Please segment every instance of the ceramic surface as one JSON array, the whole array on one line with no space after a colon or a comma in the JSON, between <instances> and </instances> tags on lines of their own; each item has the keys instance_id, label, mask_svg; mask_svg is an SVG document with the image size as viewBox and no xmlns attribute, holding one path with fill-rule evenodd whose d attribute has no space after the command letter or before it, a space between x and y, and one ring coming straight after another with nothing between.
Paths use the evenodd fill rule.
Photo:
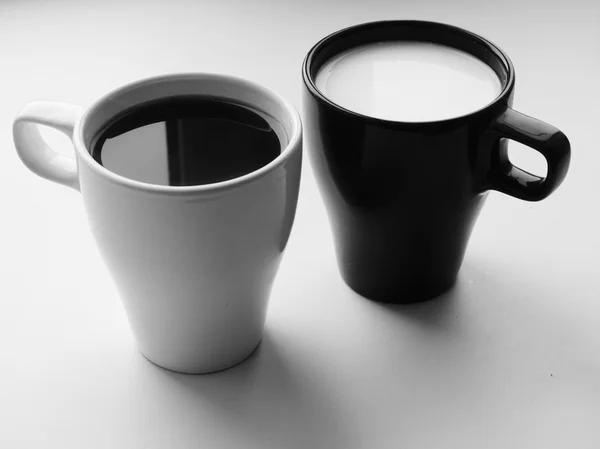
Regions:
<instances>
[{"instance_id":1,"label":"ceramic surface","mask_svg":"<svg viewBox=\"0 0 600 449\"><path fill-rule=\"evenodd\" d=\"M362 24L333 33L316 44L307 55L303 65L304 93L304 119L306 144L327 209L334 236L339 269L347 284L363 296L386 302L412 302L437 296L452 286L462 263L469 238L489 190L497 190L527 201L538 201L547 197L562 183L569 167L570 145L565 135L552 126L511 109L515 82L513 64L497 46L472 33L449 25L418 21L387 21ZM396 122L369 117L345 109L332 102L316 88L315 77L320 67L333 55L358 45L388 40L408 40L440 43L468 52L487 63L497 74L503 85L503 91L491 104L468 115L434 122ZM513 165L507 157L507 139L518 141L539 151L547 160L548 172L546 177L535 176Z\"/></svg>"},{"instance_id":2,"label":"ceramic surface","mask_svg":"<svg viewBox=\"0 0 600 449\"><path fill-rule=\"evenodd\" d=\"M236 364L248 356L261 340L271 288L292 228L298 196L302 159L301 122L294 108L277 94L254 83L222 75L184 74L147 79L121 88L101 98L84 111L79 107L53 102L36 102L26 105L14 122L14 142L20 157L27 166L38 175L80 190L91 229L103 258L117 286L141 352L156 364L179 372L200 373L221 370ZM88 150L92 137L109 118L143 101L184 94L210 94L250 105L274 117L284 126L288 141L280 156L262 168L239 178L208 185L176 187L145 184L112 173L93 160ZM69 135L73 139L75 158L60 155L42 142L36 124L51 126Z\"/></svg>"}]
</instances>

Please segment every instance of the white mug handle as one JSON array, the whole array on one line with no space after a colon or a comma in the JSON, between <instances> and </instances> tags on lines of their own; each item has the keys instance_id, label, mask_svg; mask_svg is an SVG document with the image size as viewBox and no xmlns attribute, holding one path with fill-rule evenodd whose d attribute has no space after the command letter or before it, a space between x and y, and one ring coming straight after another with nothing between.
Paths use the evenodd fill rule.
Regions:
<instances>
[{"instance_id":1,"label":"white mug handle","mask_svg":"<svg viewBox=\"0 0 600 449\"><path fill-rule=\"evenodd\" d=\"M79 179L76 161L75 157L61 154L54 150L45 143L39 132L38 125L43 125L51 127L64 133L72 140L74 128L83 111L81 107L63 103L44 101L37 101L27 104L16 117L13 124L13 138L16 149L21 160L31 171L44 178L70 187L79 190Z\"/></svg>"}]
</instances>

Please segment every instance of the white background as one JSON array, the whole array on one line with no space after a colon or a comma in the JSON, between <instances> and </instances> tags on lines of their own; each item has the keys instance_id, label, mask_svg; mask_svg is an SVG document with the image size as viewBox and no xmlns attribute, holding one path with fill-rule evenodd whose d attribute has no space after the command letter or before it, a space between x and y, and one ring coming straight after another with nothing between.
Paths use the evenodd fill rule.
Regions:
<instances>
[{"instance_id":1,"label":"white background","mask_svg":"<svg viewBox=\"0 0 600 449\"><path fill-rule=\"evenodd\" d=\"M600 179L600 145L597 137L600 114L600 3L586 0L532 2L392 1L245 1L85 2L1 1L0 7L0 447L5 448L492 448L600 448ZM305 53L320 38L342 27L371 20L411 18L442 21L466 28L492 40L511 56L517 71L516 109L562 128L574 147L571 169L563 186L543 203L528 203L492 192L473 234L457 287L434 301L408 306L381 305L364 299L345 286L338 275L326 215L306 158L296 224L273 291L264 342L250 360L224 373L206 376L177 375L152 365L137 352L115 289L96 251L77 192L35 177L19 162L12 143L11 120L25 102L36 99L60 100L85 106L108 90L141 77L179 71L221 72L247 78L276 89L300 109L301 65Z\"/></svg>"}]
</instances>

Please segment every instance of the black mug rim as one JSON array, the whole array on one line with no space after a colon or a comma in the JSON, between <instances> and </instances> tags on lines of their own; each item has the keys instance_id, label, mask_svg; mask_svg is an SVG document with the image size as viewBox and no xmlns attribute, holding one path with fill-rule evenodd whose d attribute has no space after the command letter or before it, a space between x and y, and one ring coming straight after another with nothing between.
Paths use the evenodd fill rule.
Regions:
<instances>
[{"instance_id":1,"label":"black mug rim","mask_svg":"<svg viewBox=\"0 0 600 449\"><path fill-rule=\"evenodd\" d=\"M474 33L455 26L439 22L415 20L386 20L358 24L333 32L316 43L309 51L304 60L302 70L304 84L315 98L330 108L334 109L346 115L375 125L405 129L436 127L443 125L457 125L487 114L499 104L507 105L514 88L515 78L514 67L507 54L492 42ZM495 58L503 67L506 72L506 80L500 79L504 86L497 97L485 106L460 116L431 121L417 121L413 122L389 120L370 116L345 108L331 100L317 88L314 77L315 71L313 67L315 63L315 58L324 49L333 43L342 41L351 36L356 36L365 31L382 30L389 28L426 28L451 33L471 41L482 46L487 53ZM496 70L486 61L464 48L458 46L448 45L454 48L464 51L476 57L489 66L498 74ZM429 40L431 42L443 45L449 44L436 40ZM423 39L396 39L411 41L423 41ZM385 42L393 39L376 39L375 41ZM357 44L345 47L352 48ZM373 41L367 39L364 43Z\"/></svg>"}]
</instances>

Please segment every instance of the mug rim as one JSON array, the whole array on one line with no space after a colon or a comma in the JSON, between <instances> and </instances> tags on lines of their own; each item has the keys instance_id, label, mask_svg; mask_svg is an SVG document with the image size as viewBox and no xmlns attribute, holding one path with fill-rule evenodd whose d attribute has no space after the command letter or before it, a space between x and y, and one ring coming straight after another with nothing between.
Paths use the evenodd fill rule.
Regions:
<instances>
[{"instance_id":1,"label":"mug rim","mask_svg":"<svg viewBox=\"0 0 600 449\"><path fill-rule=\"evenodd\" d=\"M116 184L142 191L155 193L178 194L190 194L228 190L262 178L282 165L291 158L293 154L301 148L302 126L299 114L295 107L282 96L273 90L253 81L230 75L207 72L184 72L152 76L133 81L122 85L109 91L98 98L87 107L79 118L74 128L73 135L73 145L78 155L92 171ZM114 97L135 89L156 83L175 82L180 81L224 81L237 86L245 90L253 90L262 96L269 97L278 103L290 120L292 128L288 130L279 117L274 117L285 130L288 138L287 145L283 146L278 156L265 165L255 170L234 178L212 183L192 185L176 186L156 184L140 181L120 175L106 168L96 161L88 150L83 134L83 130L91 115ZM247 104L256 109L261 110L260 106L255 104Z\"/></svg>"},{"instance_id":2,"label":"mug rim","mask_svg":"<svg viewBox=\"0 0 600 449\"><path fill-rule=\"evenodd\" d=\"M303 81L310 94L325 105L349 117L359 119L370 124L392 128L409 129L425 129L456 125L485 114L499 104L508 104L514 87L515 79L514 67L508 55L499 47L484 37L459 27L440 22L417 20L383 20L362 23L350 26L334 32L324 37L311 48L303 61L302 70ZM452 33L468 38L485 47L487 51L496 56L504 66L506 70L506 81L500 93L490 102L482 107L460 116L428 121L405 121L384 119L360 113L344 107L333 101L318 88L314 78L311 73L315 58L322 49L334 42L358 34L363 30L382 29L387 27L399 27L410 28L427 27ZM456 48L476 57L476 56L466 50L448 45L452 48ZM408 41L418 42L418 39L404 39ZM380 42L387 42L393 39L381 39ZM441 42L429 41L441 45L446 45ZM491 66L485 61L483 61L486 65ZM348 48L353 48L352 44Z\"/></svg>"}]
</instances>

